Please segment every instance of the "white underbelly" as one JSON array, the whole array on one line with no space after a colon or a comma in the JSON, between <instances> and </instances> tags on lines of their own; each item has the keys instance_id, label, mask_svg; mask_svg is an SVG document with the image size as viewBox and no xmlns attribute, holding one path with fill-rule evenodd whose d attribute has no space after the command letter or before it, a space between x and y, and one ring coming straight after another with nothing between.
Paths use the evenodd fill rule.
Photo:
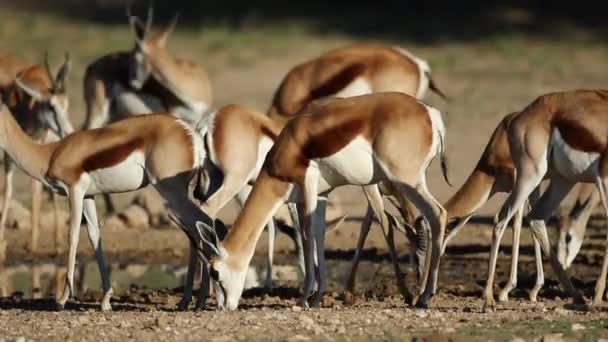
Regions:
<instances>
[{"instance_id":1,"label":"white underbelly","mask_svg":"<svg viewBox=\"0 0 608 342\"><path fill-rule=\"evenodd\" d=\"M553 131L551 142L552 152L551 167L562 176L570 180L578 182L594 182L597 171L599 157L599 153L589 153L576 150L571 147L565 142L557 129Z\"/></svg>"},{"instance_id":2,"label":"white underbelly","mask_svg":"<svg viewBox=\"0 0 608 342\"><path fill-rule=\"evenodd\" d=\"M335 187L349 184L352 185L366 185L378 182L382 179L380 168L374 158L372 148L368 141L360 137L355 139L341 150L330 156L316 160L322 180L321 181L332 187Z\"/></svg>"},{"instance_id":3,"label":"white underbelly","mask_svg":"<svg viewBox=\"0 0 608 342\"><path fill-rule=\"evenodd\" d=\"M133 191L147 185L147 178L144 170L145 164L145 158L143 152L136 152L131 154L128 158L116 165L111 167L96 170L89 173L91 180L91 184L87 193L91 195L107 192L116 193Z\"/></svg>"}]
</instances>

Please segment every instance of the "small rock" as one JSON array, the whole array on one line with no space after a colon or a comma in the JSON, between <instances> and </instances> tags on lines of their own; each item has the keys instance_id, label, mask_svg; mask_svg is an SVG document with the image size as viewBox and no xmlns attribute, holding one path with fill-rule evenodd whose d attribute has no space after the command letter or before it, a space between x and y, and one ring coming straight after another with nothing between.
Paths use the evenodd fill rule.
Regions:
<instances>
[{"instance_id":1,"label":"small rock","mask_svg":"<svg viewBox=\"0 0 608 342\"><path fill-rule=\"evenodd\" d=\"M346 328L344 326L340 326L336 329L336 333L339 334L345 334L346 332Z\"/></svg>"},{"instance_id":2,"label":"small rock","mask_svg":"<svg viewBox=\"0 0 608 342\"><path fill-rule=\"evenodd\" d=\"M517 336L513 338L510 342L526 342L523 338L519 337L517 337Z\"/></svg>"},{"instance_id":3,"label":"small rock","mask_svg":"<svg viewBox=\"0 0 608 342\"><path fill-rule=\"evenodd\" d=\"M160 316L155 319L155 326L161 329L165 329L163 328L169 327L170 324L167 316L161 315L163 316Z\"/></svg>"},{"instance_id":4,"label":"small rock","mask_svg":"<svg viewBox=\"0 0 608 342\"><path fill-rule=\"evenodd\" d=\"M225 342L234 341L235 339L233 337L229 336L216 336L211 339L212 342Z\"/></svg>"},{"instance_id":5,"label":"small rock","mask_svg":"<svg viewBox=\"0 0 608 342\"><path fill-rule=\"evenodd\" d=\"M24 342L26 341L24 336L20 336L15 338L15 342Z\"/></svg>"},{"instance_id":6,"label":"small rock","mask_svg":"<svg viewBox=\"0 0 608 342\"><path fill-rule=\"evenodd\" d=\"M298 318L300 322L307 326L311 326L315 324L314 320L311 317L304 315L300 316Z\"/></svg>"},{"instance_id":7,"label":"small rock","mask_svg":"<svg viewBox=\"0 0 608 342\"><path fill-rule=\"evenodd\" d=\"M428 317L429 314L428 314L427 310L423 309L415 309L414 312L416 316L417 317L421 318L425 318Z\"/></svg>"},{"instance_id":8,"label":"small rock","mask_svg":"<svg viewBox=\"0 0 608 342\"><path fill-rule=\"evenodd\" d=\"M356 305L357 303L357 297L353 294L350 292L346 292L344 296L344 304L345 306L349 306Z\"/></svg>"},{"instance_id":9,"label":"small rock","mask_svg":"<svg viewBox=\"0 0 608 342\"><path fill-rule=\"evenodd\" d=\"M119 323L119 328L131 328L133 326L130 322L126 321L123 321Z\"/></svg>"},{"instance_id":10,"label":"small rock","mask_svg":"<svg viewBox=\"0 0 608 342\"><path fill-rule=\"evenodd\" d=\"M543 336L541 340L543 342L562 342L563 340L563 334L559 333L555 333L557 334L548 334Z\"/></svg>"},{"instance_id":11,"label":"small rock","mask_svg":"<svg viewBox=\"0 0 608 342\"><path fill-rule=\"evenodd\" d=\"M310 338L306 337L307 336L298 335L294 335L290 337L285 341L290 342L297 342L310 341Z\"/></svg>"},{"instance_id":12,"label":"small rock","mask_svg":"<svg viewBox=\"0 0 608 342\"><path fill-rule=\"evenodd\" d=\"M556 313L560 315L567 315L571 313L572 312L561 307L557 307L554 309L555 313Z\"/></svg>"},{"instance_id":13,"label":"small rock","mask_svg":"<svg viewBox=\"0 0 608 342\"><path fill-rule=\"evenodd\" d=\"M332 296L325 295L322 299L321 306L324 308L330 308L336 305L336 299Z\"/></svg>"},{"instance_id":14,"label":"small rock","mask_svg":"<svg viewBox=\"0 0 608 342\"><path fill-rule=\"evenodd\" d=\"M295 305L291 307L291 310L294 312L300 312L302 311L302 307L298 306L299 305Z\"/></svg>"},{"instance_id":15,"label":"small rock","mask_svg":"<svg viewBox=\"0 0 608 342\"><path fill-rule=\"evenodd\" d=\"M579 323L574 323L573 325L572 323L571 329L572 331L576 331L585 330L586 328L586 327Z\"/></svg>"},{"instance_id":16,"label":"small rock","mask_svg":"<svg viewBox=\"0 0 608 342\"><path fill-rule=\"evenodd\" d=\"M89 323L90 323L90 319L88 317L84 316L83 317L82 315L77 318L78 323L83 324L81 325L85 325Z\"/></svg>"}]
</instances>

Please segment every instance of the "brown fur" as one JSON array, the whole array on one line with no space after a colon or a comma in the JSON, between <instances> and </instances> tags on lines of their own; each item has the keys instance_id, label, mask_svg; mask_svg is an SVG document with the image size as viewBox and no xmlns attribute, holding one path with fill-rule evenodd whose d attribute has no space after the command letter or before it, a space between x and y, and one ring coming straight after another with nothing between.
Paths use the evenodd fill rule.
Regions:
<instances>
[{"instance_id":1,"label":"brown fur","mask_svg":"<svg viewBox=\"0 0 608 342\"><path fill-rule=\"evenodd\" d=\"M148 116L129 118L103 128L77 132L64 138L54 153L47 175L52 178L60 180L69 185L73 185L79 178L82 173L112 166L119 163L135 150L142 150L146 156L146 160L155 168L151 172L158 177L172 175L193 169L193 152L191 140L185 127L178 120L167 115L159 114L152 114ZM185 139L191 142L187 145L182 145ZM176 152L175 147L180 147Z\"/></svg>"},{"instance_id":2,"label":"brown fur","mask_svg":"<svg viewBox=\"0 0 608 342\"><path fill-rule=\"evenodd\" d=\"M411 60L391 47L369 44L356 44L330 51L314 59L294 67L284 78L274 96L271 107L268 112L273 119L285 120L296 113L310 101L319 97L333 95L358 77L362 77L369 81L373 92L390 91L399 91L415 97L420 82L417 65Z\"/></svg>"}]
</instances>

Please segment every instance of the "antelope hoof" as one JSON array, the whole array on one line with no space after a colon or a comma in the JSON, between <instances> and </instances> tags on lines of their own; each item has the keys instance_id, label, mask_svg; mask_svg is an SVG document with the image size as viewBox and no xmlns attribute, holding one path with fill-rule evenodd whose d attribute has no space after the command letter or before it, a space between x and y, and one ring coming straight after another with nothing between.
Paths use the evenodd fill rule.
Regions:
<instances>
[{"instance_id":1,"label":"antelope hoof","mask_svg":"<svg viewBox=\"0 0 608 342\"><path fill-rule=\"evenodd\" d=\"M492 313L496 311L496 304L495 300L491 297L487 297L489 298L486 298L483 308L484 313Z\"/></svg>"},{"instance_id":2,"label":"antelope hoof","mask_svg":"<svg viewBox=\"0 0 608 342\"><path fill-rule=\"evenodd\" d=\"M182 299L178 304L177 309L179 311L187 311L188 309L189 303L190 302Z\"/></svg>"},{"instance_id":3,"label":"antelope hoof","mask_svg":"<svg viewBox=\"0 0 608 342\"><path fill-rule=\"evenodd\" d=\"M538 293L540 289L534 288L533 288L530 293L529 295L529 299L531 302L535 302L539 301L537 299Z\"/></svg>"},{"instance_id":4,"label":"antelope hoof","mask_svg":"<svg viewBox=\"0 0 608 342\"><path fill-rule=\"evenodd\" d=\"M196 303L196 310L198 311L202 311L206 310L206 300L197 300Z\"/></svg>"},{"instance_id":5,"label":"antelope hoof","mask_svg":"<svg viewBox=\"0 0 608 342\"><path fill-rule=\"evenodd\" d=\"M64 310L65 308L65 304L62 304L58 302L56 302L55 305L55 311L58 311L59 312Z\"/></svg>"}]
</instances>

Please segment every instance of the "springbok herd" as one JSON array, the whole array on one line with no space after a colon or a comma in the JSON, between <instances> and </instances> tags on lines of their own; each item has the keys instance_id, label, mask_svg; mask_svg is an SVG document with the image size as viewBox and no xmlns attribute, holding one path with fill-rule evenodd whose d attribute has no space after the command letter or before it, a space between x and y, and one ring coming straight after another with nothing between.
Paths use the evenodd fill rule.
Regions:
<instances>
[{"instance_id":1,"label":"springbok herd","mask_svg":"<svg viewBox=\"0 0 608 342\"><path fill-rule=\"evenodd\" d=\"M273 217L280 206L287 203L296 231L291 233L299 247L301 266L305 278L299 305L317 307L327 286L325 247L327 193L342 185L360 185L369 203L346 289L353 290L359 257L374 215L378 218L392 258L397 281L406 301L425 309L436 291L440 259L449 241L493 194L504 192L510 194L495 219L484 308L495 309L493 285L499 244L509 221L514 217L513 248L510 279L498 298L504 302L516 284L519 240L525 210L528 224L533 232L538 277L529 299L535 301L544 281L541 252L548 256L563 288L580 304L585 302L565 271L580 250L588 217L599 201L608 215L608 90L576 90L542 95L521 111L507 115L496 128L479 161L463 186L443 205L427 189L426 170L433 159L438 156L447 183L446 131L440 111L421 101L428 88L448 100L432 79L429 64L402 48L378 45L358 44L335 49L291 69L276 90L267 114L238 104L213 109L211 85L205 69L197 62L176 58L166 46L177 20L160 32L152 33L152 7L143 21L126 9L134 40L134 48L100 57L87 66L84 78L86 121L82 130L74 131L70 122L66 81L71 66L68 54L56 75L52 73L45 55L45 66L30 65L9 55L0 56L1 105L0 124L0 146L4 151L6 184L0 226L0 259L6 248L4 233L15 164L33 178L32 246L37 242L42 185L68 198L70 211L68 262L65 289L56 302L61 309L72 295L76 252L83 213L101 275L104 294L100 309L111 310L112 289L104 258L94 196L102 194L111 210L109 194L133 191L151 184L167 203L170 216L190 239L190 258L188 272L180 309L187 309L192 299L195 269L200 266L203 279L197 307L204 306L212 284L219 309L236 310L257 241L264 228L269 229L270 267L275 226ZM545 224L573 186L584 182L568 225L561 230L555 249L549 242ZM417 279L415 293L409 292L398 264L392 230L403 232L410 242ZM235 196L244 206L229 230L214 216ZM608 269L606 252L592 305L601 305ZM404 220L398 220L385 211L383 197L398 208ZM548 186L541 197L539 184L547 178ZM272 285L271 272L267 272L266 286Z\"/></svg>"}]
</instances>

